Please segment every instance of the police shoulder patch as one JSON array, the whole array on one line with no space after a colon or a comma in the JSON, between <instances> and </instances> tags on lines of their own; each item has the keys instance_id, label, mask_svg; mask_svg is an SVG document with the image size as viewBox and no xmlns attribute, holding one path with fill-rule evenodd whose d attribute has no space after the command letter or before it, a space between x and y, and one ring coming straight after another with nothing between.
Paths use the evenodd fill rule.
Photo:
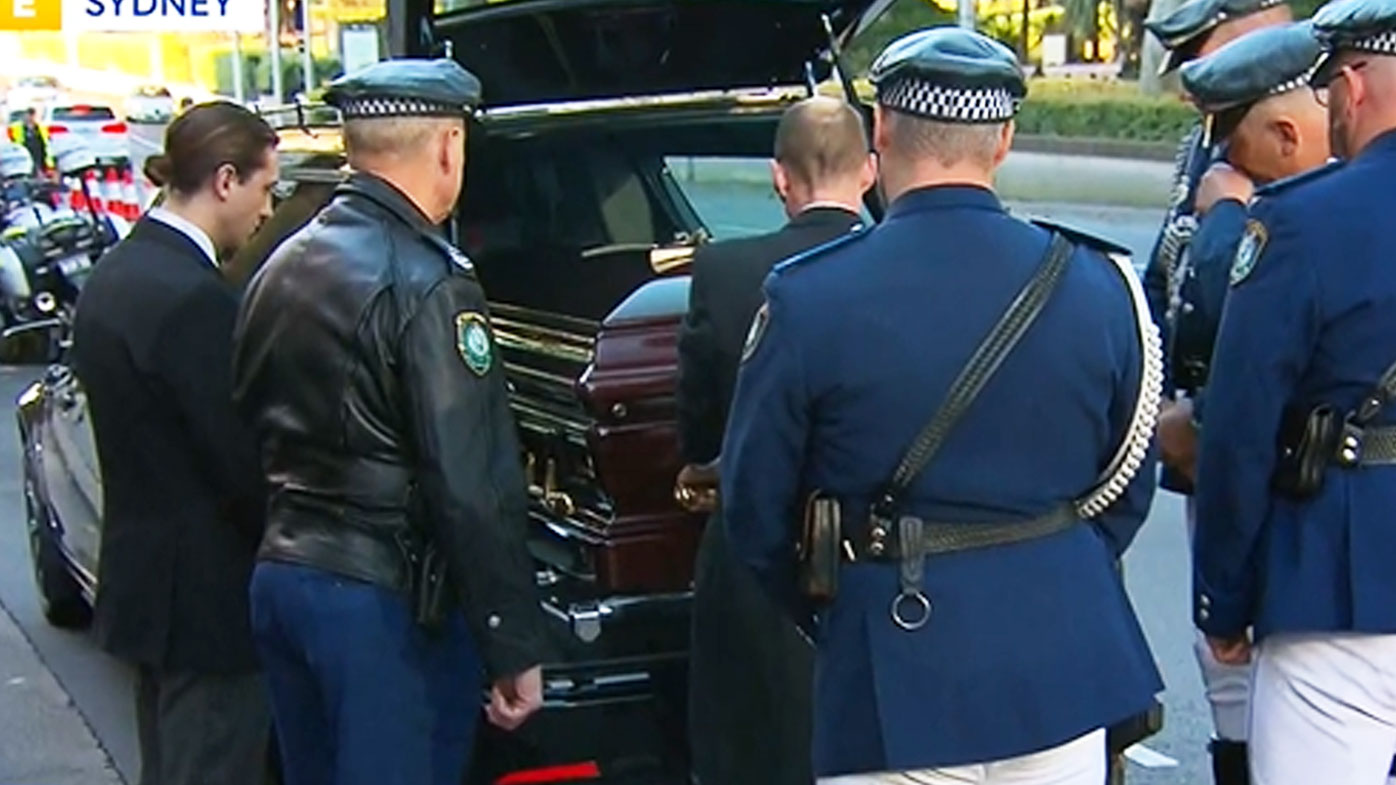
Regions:
<instances>
[{"instance_id":1,"label":"police shoulder patch","mask_svg":"<svg viewBox=\"0 0 1396 785\"><path fill-rule=\"evenodd\" d=\"M493 341L485 318L480 312L469 311L458 313L455 318L457 350L468 368L478 376L486 375L493 365L494 353Z\"/></svg>"},{"instance_id":2,"label":"police shoulder patch","mask_svg":"<svg viewBox=\"0 0 1396 785\"><path fill-rule=\"evenodd\" d=\"M1248 220L1245 230L1237 248L1230 273L1230 286L1236 286L1246 279L1254 269L1268 240L1268 233L1264 225L1258 220L1253 218Z\"/></svg>"},{"instance_id":3,"label":"police shoulder patch","mask_svg":"<svg viewBox=\"0 0 1396 785\"><path fill-rule=\"evenodd\" d=\"M764 301L757 311L749 328L741 355L741 362L745 363L754 353L764 334L769 321L769 303Z\"/></svg>"}]
</instances>

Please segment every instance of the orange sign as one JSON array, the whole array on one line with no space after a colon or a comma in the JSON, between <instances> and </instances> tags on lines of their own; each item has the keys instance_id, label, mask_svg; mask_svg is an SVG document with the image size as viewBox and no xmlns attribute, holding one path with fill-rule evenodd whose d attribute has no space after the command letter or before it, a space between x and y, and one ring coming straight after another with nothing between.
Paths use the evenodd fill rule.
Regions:
<instances>
[{"instance_id":1,"label":"orange sign","mask_svg":"<svg viewBox=\"0 0 1396 785\"><path fill-rule=\"evenodd\" d=\"M11 31L57 31L62 29L62 0L0 0L0 30Z\"/></svg>"}]
</instances>

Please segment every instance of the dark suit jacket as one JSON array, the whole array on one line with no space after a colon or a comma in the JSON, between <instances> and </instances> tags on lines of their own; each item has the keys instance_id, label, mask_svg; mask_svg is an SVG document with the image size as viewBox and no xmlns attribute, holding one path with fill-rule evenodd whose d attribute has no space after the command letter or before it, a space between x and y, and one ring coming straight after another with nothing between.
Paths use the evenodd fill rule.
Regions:
<instances>
[{"instance_id":1,"label":"dark suit jacket","mask_svg":"<svg viewBox=\"0 0 1396 785\"><path fill-rule=\"evenodd\" d=\"M681 328L679 339L678 422L681 455L687 463L705 463L718 456L742 351L751 322L763 299L762 282L776 263L849 231L861 221L856 213L836 208L817 207L801 213L779 230L765 235L716 242L700 249L694 256L689 308Z\"/></svg>"},{"instance_id":2,"label":"dark suit jacket","mask_svg":"<svg viewBox=\"0 0 1396 785\"><path fill-rule=\"evenodd\" d=\"M704 531L695 564L689 721L693 768L701 785L810 785L813 781L810 764L812 651L744 567L730 555L719 518L714 515ZM683 457L687 462L704 463L718 456L746 333L763 299L762 282L776 263L849 231L860 220L855 213L838 209L818 208L804 212L778 231L762 236L720 242L704 247L695 255L689 310L680 331L678 419ZM737 726L762 728L759 734L732 733Z\"/></svg>"},{"instance_id":3,"label":"dark suit jacket","mask_svg":"<svg viewBox=\"0 0 1396 785\"><path fill-rule=\"evenodd\" d=\"M248 584L260 536L263 507L261 479L253 437L236 416L231 401L232 331L237 308L236 297L219 272L186 235L146 217L98 263L83 290L76 309L71 360L88 400L103 485L102 536L94 631L105 650L124 659L169 670L213 673L247 671L257 667L250 634Z\"/></svg>"}]
</instances>

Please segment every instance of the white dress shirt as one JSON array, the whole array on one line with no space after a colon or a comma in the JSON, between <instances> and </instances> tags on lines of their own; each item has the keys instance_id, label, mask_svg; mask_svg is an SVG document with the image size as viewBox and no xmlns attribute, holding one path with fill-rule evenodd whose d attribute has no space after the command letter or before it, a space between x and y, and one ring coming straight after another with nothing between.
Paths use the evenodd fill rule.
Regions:
<instances>
[{"instance_id":1,"label":"white dress shirt","mask_svg":"<svg viewBox=\"0 0 1396 785\"><path fill-rule=\"evenodd\" d=\"M178 231L186 236L198 247L202 250L209 263L218 267L217 257L213 242L201 228L184 218L163 207L154 207L147 212L148 217L164 224Z\"/></svg>"}]
</instances>

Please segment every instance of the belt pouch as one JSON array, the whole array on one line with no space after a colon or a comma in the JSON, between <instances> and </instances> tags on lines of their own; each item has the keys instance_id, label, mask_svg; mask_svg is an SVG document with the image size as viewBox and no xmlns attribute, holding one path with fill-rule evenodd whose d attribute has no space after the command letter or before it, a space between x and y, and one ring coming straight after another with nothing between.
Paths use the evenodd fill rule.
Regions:
<instances>
[{"instance_id":1,"label":"belt pouch","mask_svg":"<svg viewBox=\"0 0 1396 785\"><path fill-rule=\"evenodd\" d=\"M444 558L432 542L423 540L410 533L402 532L395 538L402 553L406 567L407 583L406 588L415 624L428 631L435 631L441 626L446 614L446 566Z\"/></svg>"},{"instance_id":2,"label":"belt pouch","mask_svg":"<svg viewBox=\"0 0 1396 785\"><path fill-rule=\"evenodd\" d=\"M837 500L815 492L807 500L799 548L797 552L798 578L801 592L805 597L818 603L830 602L837 596L840 561L840 549L842 540L840 510Z\"/></svg>"},{"instance_id":3,"label":"belt pouch","mask_svg":"<svg viewBox=\"0 0 1396 785\"><path fill-rule=\"evenodd\" d=\"M1273 490L1291 499L1300 500L1311 498L1321 490L1325 471L1332 457L1343 426L1343 418L1339 411L1331 404L1323 404L1306 411L1290 409L1286 411L1279 439L1279 452L1273 480Z\"/></svg>"},{"instance_id":4,"label":"belt pouch","mask_svg":"<svg viewBox=\"0 0 1396 785\"><path fill-rule=\"evenodd\" d=\"M414 609L416 622L425 629L433 632L441 628L446 616L449 596L448 587L447 565L444 555L431 542L423 548L421 561L414 584Z\"/></svg>"}]
</instances>

